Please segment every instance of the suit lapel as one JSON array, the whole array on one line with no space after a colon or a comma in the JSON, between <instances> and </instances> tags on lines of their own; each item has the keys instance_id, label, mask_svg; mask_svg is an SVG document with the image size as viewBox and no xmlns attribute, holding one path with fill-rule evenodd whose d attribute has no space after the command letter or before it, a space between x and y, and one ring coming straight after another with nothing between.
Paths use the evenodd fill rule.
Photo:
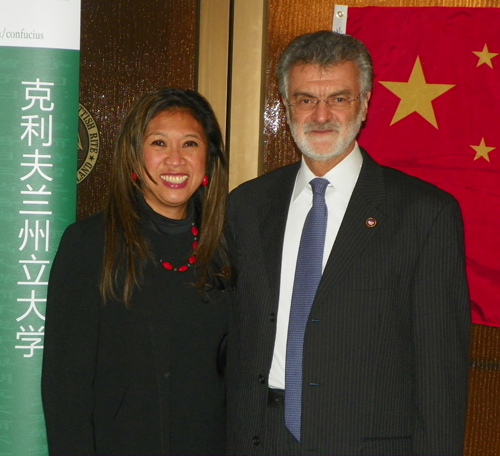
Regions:
<instances>
[{"instance_id":1,"label":"suit lapel","mask_svg":"<svg viewBox=\"0 0 500 456\"><path fill-rule=\"evenodd\" d=\"M300 162L282 169L282 173L276 180L275 185L269 189L267 202L260 208L259 215L259 221L260 231L263 249L264 262L263 267L267 268L267 275L269 279L269 284L274 302L278 305L281 270L282 251L285 231L290 201L297 173L300 167Z\"/></svg>"},{"instance_id":2,"label":"suit lapel","mask_svg":"<svg viewBox=\"0 0 500 456\"><path fill-rule=\"evenodd\" d=\"M373 161L363 150L363 165L359 176L326 266L316 296L316 302L320 303L340 279L357 257L362 254L368 242L383 228L385 219L384 206L386 198L385 186L383 178L382 168ZM372 228L370 220L376 220L376 225Z\"/></svg>"}]
</instances>

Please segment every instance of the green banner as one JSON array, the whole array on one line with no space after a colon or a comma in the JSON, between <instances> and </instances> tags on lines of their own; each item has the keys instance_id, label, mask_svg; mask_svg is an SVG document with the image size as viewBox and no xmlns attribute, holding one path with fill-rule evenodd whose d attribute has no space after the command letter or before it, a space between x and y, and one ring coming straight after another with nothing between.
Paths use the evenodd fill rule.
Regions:
<instances>
[{"instance_id":1,"label":"green banner","mask_svg":"<svg viewBox=\"0 0 500 456\"><path fill-rule=\"evenodd\" d=\"M24 47L18 44L24 39L34 40L39 47L51 30L44 30L45 24L38 28L7 24L3 28L0 20L0 211L1 215L0 248L0 455L13 455L26 456L47 454L45 431L40 391L40 382L47 284L51 264L63 231L75 219L76 192L79 66L79 49ZM0 0L0 15L4 14L3 8L12 3ZM49 3L37 0L38 4Z\"/></svg>"}]
</instances>

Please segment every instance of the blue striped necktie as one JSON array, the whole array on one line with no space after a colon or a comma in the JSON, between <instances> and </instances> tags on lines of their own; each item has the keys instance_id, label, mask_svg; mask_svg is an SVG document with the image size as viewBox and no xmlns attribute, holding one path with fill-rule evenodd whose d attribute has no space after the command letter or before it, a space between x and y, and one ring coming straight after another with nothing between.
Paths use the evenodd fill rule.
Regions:
<instances>
[{"instance_id":1,"label":"blue striped necktie","mask_svg":"<svg viewBox=\"0 0 500 456\"><path fill-rule=\"evenodd\" d=\"M327 221L327 208L325 200L325 191L330 181L322 178L314 178L310 182L313 192L313 204L305 220L300 242L296 266L291 305L287 341L285 375L285 425L295 438L300 442L301 434L302 364L304 337L306 325L315 296L322 274L322 267Z\"/></svg>"}]
</instances>

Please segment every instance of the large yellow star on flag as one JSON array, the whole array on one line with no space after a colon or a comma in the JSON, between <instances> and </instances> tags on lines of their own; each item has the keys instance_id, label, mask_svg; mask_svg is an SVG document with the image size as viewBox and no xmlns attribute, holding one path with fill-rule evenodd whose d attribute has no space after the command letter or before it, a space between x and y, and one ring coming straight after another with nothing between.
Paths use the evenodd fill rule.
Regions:
<instances>
[{"instance_id":1,"label":"large yellow star on flag","mask_svg":"<svg viewBox=\"0 0 500 456\"><path fill-rule=\"evenodd\" d=\"M391 125L403 119L414 112L419 114L432 125L436 128L438 127L432 103L432 101L452 88L455 85L443 84L430 84L426 82L421 63L418 55L408 82L395 82L381 81L380 83L393 93L400 98L399 104L390 125Z\"/></svg>"},{"instance_id":2,"label":"large yellow star on flag","mask_svg":"<svg viewBox=\"0 0 500 456\"><path fill-rule=\"evenodd\" d=\"M472 145L470 147L476 151L476 156L475 154L474 160L476 160L480 158L484 158L486 161L490 162L489 156L488 154L495 149L497 148L493 147L490 147L486 146L484 136L481 140L480 145L476 146Z\"/></svg>"},{"instance_id":3,"label":"large yellow star on flag","mask_svg":"<svg viewBox=\"0 0 500 456\"><path fill-rule=\"evenodd\" d=\"M486 64L491 68L493 68L492 62L491 60L499 54L497 53L491 53L489 52L487 44L485 44L482 51L473 51L473 52L479 59L478 64L477 62L476 68L480 66L481 65Z\"/></svg>"}]
</instances>

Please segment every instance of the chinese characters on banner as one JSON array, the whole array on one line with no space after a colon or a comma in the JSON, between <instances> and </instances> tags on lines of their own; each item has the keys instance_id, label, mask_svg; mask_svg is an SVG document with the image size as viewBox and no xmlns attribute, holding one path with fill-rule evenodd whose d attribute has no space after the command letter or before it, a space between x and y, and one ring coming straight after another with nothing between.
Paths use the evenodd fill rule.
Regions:
<instances>
[{"instance_id":1,"label":"chinese characters on banner","mask_svg":"<svg viewBox=\"0 0 500 456\"><path fill-rule=\"evenodd\" d=\"M0 249L0 454L19 456L48 454L40 391L46 296L50 268L63 230L75 219L78 117L80 18L80 0L57 2L46 0L0 0L0 210L1 216Z\"/></svg>"},{"instance_id":2,"label":"chinese characters on banner","mask_svg":"<svg viewBox=\"0 0 500 456\"><path fill-rule=\"evenodd\" d=\"M497 125L500 113L500 9L493 8L394 7L348 8L347 33L363 41L372 55L374 66L374 85L367 122L358 142L381 164L395 168L429 182L450 193L459 201L464 218L467 270L470 288L472 317L473 323L500 327L500 225L498 221L500 202L500 130Z\"/></svg>"},{"instance_id":3,"label":"chinese characters on banner","mask_svg":"<svg viewBox=\"0 0 500 456\"><path fill-rule=\"evenodd\" d=\"M23 357L33 357L35 350L43 349L44 314L46 290L51 257L50 252L50 227L53 214L50 203L52 178L50 170L53 166L50 151L52 143L52 132L54 104L51 100L51 90L55 83L36 80L32 82L24 81L26 105L22 107L21 126L25 129L20 138L24 142L27 152L23 154L20 166L23 170L20 179L22 183L19 214L24 217L19 228L19 250L24 254L19 261L19 265L23 272L21 280L17 282L19 293L17 300L20 305L20 315L15 320L20 323L16 337L19 341L15 348L23 351Z\"/></svg>"}]
</instances>

